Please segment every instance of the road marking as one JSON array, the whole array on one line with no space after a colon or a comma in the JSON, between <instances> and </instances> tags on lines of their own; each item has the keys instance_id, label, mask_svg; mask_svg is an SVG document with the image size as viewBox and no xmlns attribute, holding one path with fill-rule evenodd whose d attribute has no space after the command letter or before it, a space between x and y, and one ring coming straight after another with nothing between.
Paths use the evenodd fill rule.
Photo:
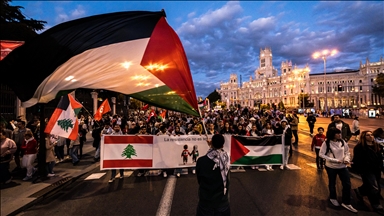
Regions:
<instances>
[{"instance_id":1,"label":"road marking","mask_svg":"<svg viewBox=\"0 0 384 216\"><path fill-rule=\"evenodd\" d=\"M317 164L315 163L308 163L306 164L312 167L317 169Z\"/></svg>"},{"instance_id":2,"label":"road marking","mask_svg":"<svg viewBox=\"0 0 384 216\"><path fill-rule=\"evenodd\" d=\"M300 170L301 168L299 166L292 164L288 164L287 167L289 170Z\"/></svg>"},{"instance_id":3,"label":"road marking","mask_svg":"<svg viewBox=\"0 0 384 216\"><path fill-rule=\"evenodd\" d=\"M83 180L92 180L99 179L107 173L105 172L101 173L94 173L90 175L86 178Z\"/></svg>"},{"instance_id":4,"label":"road marking","mask_svg":"<svg viewBox=\"0 0 384 216\"><path fill-rule=\"evenodd\" d=\"M171 175L167 178L167 180L159 206L157 210L156 216L166 216L170 215L172 204L174 192L175 191L176 181L177 181L175 176Z\"/></svg>"}]
</instances>

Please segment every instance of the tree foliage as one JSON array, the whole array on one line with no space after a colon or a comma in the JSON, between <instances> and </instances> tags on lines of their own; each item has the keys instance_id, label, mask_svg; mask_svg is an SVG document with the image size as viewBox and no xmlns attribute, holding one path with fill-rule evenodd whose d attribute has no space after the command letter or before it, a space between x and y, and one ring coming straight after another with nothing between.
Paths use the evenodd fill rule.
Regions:
<instances>
[{"instance_id":1,"label":"tree foliage","mask_svg":"<svg viewBox=\"0 0 384 216\"><path fill-rule=\"evenodd\" d=\"M215 101L221 100L221 97L219 93L215 90L209 94L207 98L209 99L210 103L217 102Z\"/></svg>"},{"instance_id":2,"label":"tree foliage","mask_svg":"<svg viewBox=\"0 0 384 216\"><path fill-rule=\"evenodd\" d=\"M384 97L384 73L379 73L381 74L378 74L375 81L375 85L371 87L373 88L372 89L373 93L379 95L380 97Z\"/></svg>"},{"instance_id":3,"label":"tree foliage","mask_svg":"<svg viewBox=\"0 0 384 216\"><path fill-rule=\"evenodd\" d=\"M10 0L0 0L0 39L5 40L12 40L25 41L31 39L37 35L36 31L43 30L44 26L47 22L46 21L36 20L32 18L26 18L21 11L21 9L25 9L21 6L12 6L8 4L12 1Z\"/></svg>"}]
</instances>

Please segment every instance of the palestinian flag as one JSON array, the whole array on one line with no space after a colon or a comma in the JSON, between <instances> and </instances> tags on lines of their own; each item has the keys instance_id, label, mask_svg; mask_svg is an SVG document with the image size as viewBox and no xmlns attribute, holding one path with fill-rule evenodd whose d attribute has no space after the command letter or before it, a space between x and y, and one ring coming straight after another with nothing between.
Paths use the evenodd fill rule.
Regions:
<instances>
[{"instance_id":1,"label":"palestinian flag","mask_svg":"<svg viewBox=\"0 0 384 216\"><path fill-rule=\"evenodd\" d=\"M167 23L164 12L131 11L97 15L62 23L47 30L13 51L1 63L2 73L6 73L8 77L3 82L12 88L25 107L29 107L37 103L46 103L55 98L60 91L80 88L95 89L103 89L126 94L141 101L169 110L174 110L198 116L198 110L195 91L186 55L180 39L176 33Z\"/></svg>"},{"instance_id":2,"label":"palestinian flag","mask_svg":"<svg viewBox=\"0 0 384 216\"><path fill-rule=\"evenodd\" d=\"M77 139L79 128L79 124L77 116L81 109L82 105L74 99L72 95L68 94L69 95L62 96L60 101L57 107L48 122L44 132L73 140Z\"/></svg>"},{"instance_id":3,"label":"palestinian flag","mask_svg":"<svg viewBox=\"0 0 384 216\"><path fill-rule=\"evenodd\" d=\"M135 167L152 167L152 156L153 140L153 136L116 136L112 135L110 136L104 136L104 145L102 145L101 153L104 155L100 158L103 158L101 165L102 169L116 168Z\"/></svg>"},{"instance_id":4,"label":"palestinian flag","mask_svg":"<svg viewBox=\"0 0 384 216\"><path fill-rule=\"evenodd\" d=\"M251 165L266 164L270 165L275 164L282 164L282 155L283 149L282 140L281 136L252 137L248 136L231 136L231 164L246 165Z\"/></svg>"}]
</instances>

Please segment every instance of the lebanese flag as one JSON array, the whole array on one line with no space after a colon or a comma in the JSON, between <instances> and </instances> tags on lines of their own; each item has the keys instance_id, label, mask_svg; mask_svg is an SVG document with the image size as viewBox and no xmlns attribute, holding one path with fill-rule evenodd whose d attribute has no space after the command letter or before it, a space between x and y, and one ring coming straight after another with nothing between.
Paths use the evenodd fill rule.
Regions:
<instances>
[{"instance_id":1,"label":"lebanese flag","mask_svg":"<svg viewBox=\"0 0 384 216\"><path fill-rule=\"evenodd\" d=\"M94 116L94 119L98 121L102 118L103 115L111 111L111 108L109 104L108 99L105 99L101 105L98 109Z\"/></svg>"},{"instance_id":2,"label":"lebanese flag","mask_svg":"<svg viewBox=\"0 0 384 216\"><path fill-rule=\"evenodd\" d=\"M103 160L102 161L101 168L104 169L114 168L116 169L120 168L133 167L152 167L153 155L152 157L153 140L153 136L137 136L112 135L108 136L104 136L104 144L102 147Z\"/></svg>"},{"instance_id":3,"label":"lebanese flag","mask_svg":"<svg viewBox=\"0 0 384 216\"><path fill-rule=\"evenodd\" d=\"M16 94L24 107L29 107L37 103L46 103L54 99L60 91L82 88L91 89L102 89L122 93L146 103L169 110L173 110L193 115L199 116L195 90L187 58L182 44L177 34L166 21L165 12L131 11L127 12L117 12L86 17L62 23L47 30L13 51L0 62L0 67L3 73L7 74L7 79L0 79L1 83L7 84Z\"/></svg>"},{"instance_id":4,"label":"lebanese flag","mask_svg":"<svg viewBox=\"0 0 384 216\"><path fill-rule=\"evenodd\" d=\"M77 116L80 111L82 107L82 104L76 101L71 94L67 94L69 95L62 96L58 105L48 122L44 132L73 140L77 139L79 128L79 124Z\"/></svg>"},{"instance_id":5,"label":"lebanese flag","mask_svg":"<svg viewBox=\"0 0 384 216\"><path fill-rule=\"evenodd\" d=\"M261 137L239 136L231 136L231 164L244 165L250 165L267 164L265 165L282 164L282 154L283 148L281 136L269 136Z\"/></svg>"}]
</instances>

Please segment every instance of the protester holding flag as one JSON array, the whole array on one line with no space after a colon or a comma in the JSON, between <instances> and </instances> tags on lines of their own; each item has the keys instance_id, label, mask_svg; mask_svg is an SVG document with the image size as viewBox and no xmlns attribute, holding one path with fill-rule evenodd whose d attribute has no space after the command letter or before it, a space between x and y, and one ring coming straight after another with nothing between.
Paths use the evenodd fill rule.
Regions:
<instances>
[{"instance_id":1,"label":"protester holding flag","mask_svg":"<svg viewBox=\"0 0 384 216\"><path fill-rule=\"evenodd\" d=\"M51 139L51 135L50 134L46 134L45 142L46 144L46 165L48 173L47 177L51 177L55 176L53 169L55 165L54 147L56 146L57 142L57 140L55 139Z\"/></svg>"},{"instance_id":2,"label":"protester holding flag","mask_svg":"<svg viewBox=\"0 0 384 216\"><path fill-rule=\"evenodd\" d=\"M112 131L111 135L123 135L123 134L121 130L120 125L115 124L117 125L114 126L113 133ZM116 174L116 169L112 169L111 172L111 177L109 181L107 182L111 183L115 180ZM120 175L120 177L118 178L123 179L124 177L124 169L119 169Z\"/></svg>"},{"instance_id":3,"label":"protester holding flag","mask_svg":"<svg viewBox=\"0 0 384 216\"><path fill-rule=\"evenodd\" d=\"M207 215L230 215L229 194L229 156L223 149L225 141L223 135L219 134L212 135L212 140L207 142L210 148L205 156L200 157L197 161L196 166L196 174L199 186L199 203L198 203L196 215L200 216Z\"/></svg>"},{"instance_id":4,"label":"protester holding flag","mask_svg":"<svg viewBox=\"0 0 384 216\"><path fill-rule=\"evenodd\" d=\"M288 126L288 122L286 119L282 119L284 120L281 120L281 126L283 130L282 137L283 135L282 139L284 140L284 157L283 165L280 166L280 170L285 170L283 169L288 167L287 166L290 155L289 153L292 147L292 131L289 125Z\"/></svg>"},{"instance_id":5,"label":"protester holding flag","mask_svg":"<svg viewBox=\"0 0 384 216\"><path fill-rule=\"evenodd\" d=\"M72 163L74 167L75 166L80 162L80 159L78 157L78 152L80 144L80 137L79 134L75 140L71 140L70 143L69 150L70 148L70 155L72 159Z\"/></svg>"}]
</instances>

